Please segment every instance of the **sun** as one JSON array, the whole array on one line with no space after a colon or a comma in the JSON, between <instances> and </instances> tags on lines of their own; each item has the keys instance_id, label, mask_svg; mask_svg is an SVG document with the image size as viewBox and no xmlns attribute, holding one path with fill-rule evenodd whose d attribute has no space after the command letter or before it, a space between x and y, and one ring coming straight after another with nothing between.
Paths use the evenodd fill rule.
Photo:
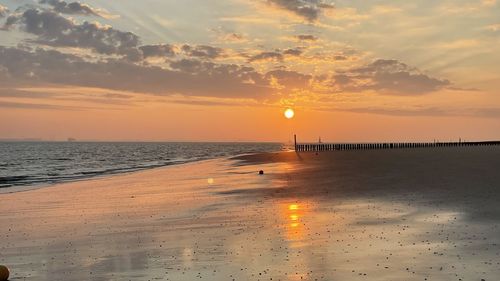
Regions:
<instances>
[{"instance_id":1,"label":"sun","mask_svg":"<svg viewBox=\"0 0 500 281\"><path fill-rule=\"evenodd\" d=\"M294 117L294 110L290 108L286 109L284 112L284 116L288 119L290 119Z\"/></svg>"}]
</instances>

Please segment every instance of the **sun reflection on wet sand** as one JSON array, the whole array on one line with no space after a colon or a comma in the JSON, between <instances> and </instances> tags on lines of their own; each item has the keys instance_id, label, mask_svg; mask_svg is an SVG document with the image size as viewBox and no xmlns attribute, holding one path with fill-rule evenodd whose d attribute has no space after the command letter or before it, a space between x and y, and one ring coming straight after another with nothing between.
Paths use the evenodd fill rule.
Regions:
<instances>
[{"instance_id":1,"label":"sun reflection on wet sand","mask_svg":"<svg viewBox=\"0 0 500 281\"><path fill-rule=\"evenodd\" d=\"M291 247L300 247L301 243L304 239L306 230L306 215L308 212L307 208L308 204L304 203L294 202L292 203L284 203L280 204L280 219L282 222L282 227L284 228L285 240L291 242Z\"/></svg>"}]
</instances>

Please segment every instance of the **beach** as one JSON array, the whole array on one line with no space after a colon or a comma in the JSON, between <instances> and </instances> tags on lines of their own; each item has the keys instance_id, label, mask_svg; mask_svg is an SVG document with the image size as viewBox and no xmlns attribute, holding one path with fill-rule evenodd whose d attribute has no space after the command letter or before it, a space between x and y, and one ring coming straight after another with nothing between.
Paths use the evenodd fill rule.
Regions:
<instances>
[{"instance_id":1,"label":"beach","mask_svg":"<svg viewBox=\"0 0 500 281\"><path fill-rule=\"evenodd\" d=\"M258 153L229 158L222 158L59 184L27 191L0 194L0 263L9 266L12 280L446 280L496 280L500 273L500 147L451 147L381 150Z\"/></svg>"}]
</instances>

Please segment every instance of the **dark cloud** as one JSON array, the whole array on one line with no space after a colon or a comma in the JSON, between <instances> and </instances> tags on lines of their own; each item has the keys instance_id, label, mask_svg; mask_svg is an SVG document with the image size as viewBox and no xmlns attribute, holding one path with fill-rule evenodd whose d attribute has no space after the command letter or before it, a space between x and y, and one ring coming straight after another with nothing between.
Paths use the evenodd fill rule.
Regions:
<instances>
[{"instance_id":1,"label":"dark cloud","mask_svg":"<svg viewBox=\"0 0 500 281\"><path fill-rule=\"evenodd\" d=\"M305 34L306 35L299 35L295 36L296 39L300 41L316 41L318 38L313 35L309 35Z\"/></svg>"},{"instance_id":2,"label":"dark cloud","mask_svg":"<svg viewBox=\"0 0 500 281\"><path fill-rule=\"evenodd\" d=\"M279 84L289 89L305 89L310 86L310 82L313 77L311 75L307 75L293 71L285 70L274 70L266 73L266 78L273 78L277 79Z\"/></svg>"},{"instance_id":3,"label":"dark cloud","mask_svg":"<svg viewBox=\"0 0 500 281\"><path fill-rule=\"evenodd\" d=\"M226 40L230 42L238 42L245 41L245 36L241 34L237 33L230 33L224 36L224 40Z\"/></svg>"},{"instance_id":4,"label":"dark cloud","mask_svg":"<svg viewBox=\"0 0 500 281\"><path fill-rule=\"evenodd\" d=\"M60 0L41 0L40 3L45 4L52 6L53 10L57 12L65 14L80 15L84 15L101 16L100 11L89 6L89 5L78 2L74 2L68 3L64 1Z\"/></svg>"},{"instance_id":5,"label":"dark cloud","mask_svg":"<svg viewBox=\"0 0 500 281\"><path fill-rule=\"evenodd\" d=\"M42 92L32 92L24 90L15 89L7 88L0 88L0 97L17 98L39 99L43 99L58 96L58 94Z\"/></svg>"},{"instance_id":6,"label":"dark cloud","mask_svg":"<svg viewBox=\"0 0 500 281\"><path fill-rule=\"evenodd\" d=\"M362 108L340 109L335 110L338 111L342 111L359 113L376 114L380 115L399 116L443 116L458 115L439 108L431 107L427 108L405 109L376 108L366 107L368 108Z\"/></svg>"},{"instance_id":7,"label":"dark cloud","mask_svg":"<svg viewBox=\"0 0 500 281\"><path fill-rule=\"evenodd\" d=\"M26 103L12 102L0 101L0 108L21 109L36 109L57 110L79 110L90 109L86 107L65 106L61 105L40 104L36 103Z\"/></svg>"},{"instance_id":8,"label":"dark cloud","mask_svg":"<svg viewBox=\"0 0 500 281\"><path fill-rule=\"evenodd\" d=\"M133 91L154 94L171 94L178 93L188 96L231 97L260 99L271 97L276 91L274 81L281 86L280 90L303 89L310 89L313 81L328 85L333 92L346 91L357 92L369 90L390 94L411 95L429 93L448 86L451 82L430 77L396 60L378 60L365 66L338 72L332 76L312 76L289 70L280 69L262 73L249 66L216 63L198 58L186 58L178 60L169 60L169 68L140 64L121 58L90 61L76 55L64 54L55 50L9 48L0 46L0 79L3 85L43 85L50 84L105 88L115 90Z\"/></svg>"},{"instance_id":9,"label":"dark cloud","mask_svg":"<svg viewBox=\"0 0 500 281\"><path fill-rule=\"evenodd\" d=\"M223 55L223 49L206 45L202 45L192 46L186 44L181 47L182 50L187 56L200 58L213 59L220 57Z\"/></svg>"},{"instance_id":10,"label":"dark cloud","mask_svg":"<svg viewBox=\"0 0 500 281\"><path fill-rule=\"evenodd\" d=\"M329 4L320 0L267 0L268 3L275 6L288 11L296 14L311 22L317 20L322 9L330 9L334 8L334 4Z\"/></svg>"},{"instance_id":11,"label":"dark cloud","mask_svg":"<svg viewBox=\"0 0 500 281\"><path fill-rule=\"evenodd\" d=\"M171 68L177 70L188 73L193 73L197 72L202 71L213 65L212 63L203 62L198 60L186 59L182 59L180 60L171 62L170 65Z\"/></svg>"},{"instance_id":12,"label":"dark cloud","mask_svg":"<svg viewBox=\"0 0 500 281\"><path fill-rule=\"evenodd\" d=\"M7 7L5 7L0 4L0 18L4 17L8 14L8 10L9 11Z\"/></svg>"},{"instance_id":13,"label":"dark cloud","mask_svg":"<svg viewBox=\"0 0 500 281\"><path fill-rule=\"evenodd\" d=\"M302 54L302 50L301 50L297 48L293 49L287 49L283 51L279 50L272 51L266 52L262 52L258 54L252 56L247 60L250 62L266 60L273 60L280 61L280 62L284 60L285 56L299 56Z\"/></svg>"},{"instance_id":14,"label":"dark cloud","mask_svg":"<svg viewBox=\"0 0 500 281\"><path fill-rule=\"evenodd\" d=\"M153 57L171 57L175 56L175 48L173 45L167 44L159 44L155 45L146 45L139 47L139 48L142 52L144 58Z\"/></svg>"},{"instance_id":15,"label":"dark cloud","mask_svg":"<svg viewBox=\"0 0 500 281\"><path fill-rule=\"evenodd\" d=\"M249 59L249 62L259 61L266 60L272 60L283 61L283 54L280 52L272 51L274 52L262 52L253 56L252 55Z\"/></svg>"},{"instance_id":16,"label":"dark cloud","mask_svg":"<svg viewBox=\"0 0 500 281\"><path fill-rule=\"evenodd\" d=\"M139 54L137 48L140 41L138 36L133 33L120 31L108 26L102 26L97 23L86 22L78 24L52 11L30 8L21 14L10 16L7 20L6 27L17 25L23 30L38 37L31 41L35 43L57 47L70 47L89 48L99 53L109 55L116 54L125 55L131 58L136 58Z\"/></svg>"},{"instance_id":17,"label":"dark cloud","mask_svg":"<svg viewBox=\"0 0 500 281\"><path fill-rule=\"evenodd\" d=\"M7 18L3 26L1 28L0 26L0 30L8 31L18 20L18 17L13 15L12 15L8 17Z\"/></svg>"},{"instance_id":18,"label":"dark cloud","mask_svg":"<svg viewBox=\"0 0 500 281\"><path fill-rule=\"evenodd\" d=\"M332 78L331 86L337 91L351 91L356 92L368 90L372 90L387 94L412 95L424 94L436 91L450 85L449 80L443 80L431 77L423 73L418 70L396 60L385 60L381 59L362 67L350 69L345 71L338 71Z\"/></svg>"},{"instance_id":19,"label":"dark cloud","mask_svg":"<svg viewBox=\"0 0 500 281\"><path fill-rule=\"evenodd\" d=\"M112 60L89 62L75 55L64 54L54 50L37 49L32 51L15 48L0 47L0 66L7 74L6 79L15 80L19 85L46 84L68 85L103 88L117 90L133 91L154 94L167 94L180 93L186 95L198 96L252 98L258 99L268 97L274 92L264 75L259 73L250 67L228 64L217 64L192 60L182 60L171 64L171 70L153 66L140 65L124 60Z\"/></svg>"},{"instance_id":20,"label":"dark cloud","mask_svg":"<svg viewBox=\"0 0 500 281\"><path fill-rule=\"evenodd\" d=\"M171 62L170 67L174 70L191 75L201 75L199 74L207 75L211 77L218 77L218 79L224 80L228 79L241 82L245 87L250 86L260 88L269 94L268 88L269 86L268 80L265 76L258 72L253 67L244 66L233 64L220 64L192 59L182 59L182 60ZM205 86L201 85L199 86L203 87Z\"/></svg>"},{"instance_id":21,"label":"dark cloud","mask_svg":"<svg viewBox=\"0 0 500 281\"><path fill-rule=\"evenodd\" d=\"M29 42L44 45L55 47L68 47L87 48L101 54L110 55L121 55L132 61L138 61L144 58L153 57L172 57L176 55L175 46L168 44L146 45L140 46L140 38L132 32L126 32L115 29L111 27L85 21L80 25L71 20L64 17L53 11L34 8L30 8L21 13L8 17L4 27L8 29L15 26L26 32L38 36L34 39L29 39ZM224 56L224 49L206 45L191 45L185 44L180 47L183 54L189 57L193 57L207 59L214 59Z\"/></svg>"},{"instance_id":22,"label":"dark cloud","mask_svg":"<svg viewBox=\"0 0 500 281\"><path fill-rule=\"evenodd\" d=\"M300 56L302 54L302 50L298 49L286 49L288 50L284 50L283 53L285 55L296 56Z\"/></svg>"},{"instance_id":23,"label":"dark cloud","mask_svg":"<svg viewBox=\"0 0 500 281\"><path fill-rule=\"evenodd\" d=\"M231 103L216 101L209 101L197 100L183 99L179 99L177 100L169 100L168 103L182 104L185 105L193 105L212 106L233 106L234 104L235 103Z\"/></svg>"},{"instance_id":24,"label":"dark cloud","mask_svg":"<svg viewBox=\"0 0 500 281\"><path fill-rule=\"evenodd\" d=\"M489 118L500 118L500 108L462 108L458 110L454 109L445 108L429 107L422 106L418 107L406 109L385 108L369 107L365 107L345 109L319 109L325 111L340 111L362 113L383 115L394 116L433 116L437 117L442 116L467 116Z\"/></svg>"}]
</instances>

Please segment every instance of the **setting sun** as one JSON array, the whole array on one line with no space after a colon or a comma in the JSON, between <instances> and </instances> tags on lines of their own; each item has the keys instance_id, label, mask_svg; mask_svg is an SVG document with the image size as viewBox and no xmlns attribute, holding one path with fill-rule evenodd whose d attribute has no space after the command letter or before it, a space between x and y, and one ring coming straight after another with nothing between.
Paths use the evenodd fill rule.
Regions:
<instances>
[{"instance_id":1,"label":"setting sun","mask_svg":"<svg viewBox=\"0 0 500 281\"><path fill-rule=\"evenodd\" d=\"M294 117L294 110L290 108L289 108L285 110L284 115L287 119L290 119Z\"/></svg>"}]
</instances>

